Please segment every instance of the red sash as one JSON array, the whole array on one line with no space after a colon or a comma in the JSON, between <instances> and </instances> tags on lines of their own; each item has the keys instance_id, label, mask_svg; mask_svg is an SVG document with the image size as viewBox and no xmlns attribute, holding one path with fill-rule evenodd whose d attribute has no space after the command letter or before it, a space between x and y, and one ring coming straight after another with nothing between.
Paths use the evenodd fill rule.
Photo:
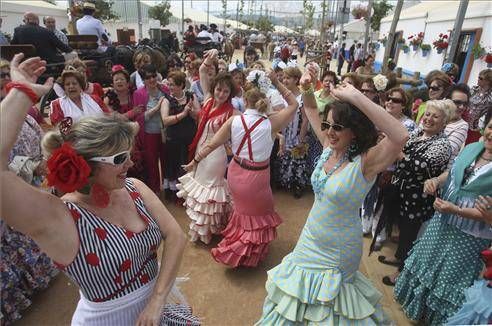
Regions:
<instances>
[{"instance_id":1,"label":"red sash","mask_svg":"<svg viewBox=\"0 0 492 326\"><path fill-rule=\"evenodd\" d=\"M210 119L221 115L227 113L227 116L222 123L223 123L231 116L234 108L229 100L220 105L217 109L212 112L211 111L215 102L213 98L210 98L204 105L202 109L199 114L199 123L197 131L191 143L188 148L189 150L189 160L193 159L195 155L196 148L205 128L206 124Z\"/></svg>"}]
</instances>

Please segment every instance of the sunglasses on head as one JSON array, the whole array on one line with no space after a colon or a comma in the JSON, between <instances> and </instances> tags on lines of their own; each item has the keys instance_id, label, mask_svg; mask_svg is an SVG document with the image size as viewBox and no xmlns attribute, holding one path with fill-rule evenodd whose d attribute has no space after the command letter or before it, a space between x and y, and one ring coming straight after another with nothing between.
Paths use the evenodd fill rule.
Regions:
<instances>
[{"instance_id":1,"label":"sunglasses on head","mask_svg":"<svg viewBox=\"0 0 492 326\"><path fill-rule=\"evenodd\" d=\"M456 106L467 105L468 105L468 101L454 100L452 100Z\"/></svg>"},{"instance_id":2,"label":"sunglasses on head","mask_svg":"<svg viewBox=\"0 0 492 326\"><path fill-rule=\"evenodd\" d=\"M387 100L388 102L390 101L397 104L403 104L404 102L404 100L400 98L390 97L389 96Z\"/></svg>"},{"instance_id":3,"label":"sunglasses on head","mask_svg":"<svg viewBox=\"0 0 492 326\"><path fill-rule=\"evenodd\" d=\"M3 78L9 77L10 79L10 73L8 72L3 72L5 73L0 73L0 77Z\"/></svg>"},{"instance_id":4,"label":"sunglasses on head","mask_svg":"<svg viewBox=\"0 0 492 326\"><path fill-rule=\"evenodd\" d=\"M442 89L441 87L437 86L430 86L429 89L433 91L438 91Z\"/></svg>"},{"instance_id":5,"label":"sunglasses on head","mask_svg":"<svg viewBox=\"0 0 492 326\"><path fill-rule=\"evenodd\" d=\"M120 165L126 162L130 157L130 151L124 151L111 156L94 157L89 159L91 161L99 162L104 163L115 165Z\"/></svg>"},{"instance_id":6,"label":"sunglasses on head","mask_svg":"<svg viewBox=\"0 0 492 326\"><path fill-rule=\"evenodd\" d=\"M149 74L145 76L145 80L146 79L156 78L157 76L157 74Z\"/></svg>"},{"instance_id":7,"label":"sunglasses on head","mask_svg":"<svg viewBox=\"0 0 492 326\"><path fill-rule=\"evenodd\" d=\"M333 128L334 131L339 132L345 129L346 127L342 125L334 123L332 124L327 121L322 121L321 124L321 130L323 131L328 130L331 128Z\"/></svg>"}]
</instances>

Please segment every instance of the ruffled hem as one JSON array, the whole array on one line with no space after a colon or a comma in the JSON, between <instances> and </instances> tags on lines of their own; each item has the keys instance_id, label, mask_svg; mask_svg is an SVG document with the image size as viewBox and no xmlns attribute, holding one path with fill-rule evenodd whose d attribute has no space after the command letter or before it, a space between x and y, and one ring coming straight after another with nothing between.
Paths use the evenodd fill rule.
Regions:
<instances>
[{"instance_id":1,"label":"ruffled hem","mask_svg":"<svg viewBox=\"0 0 492 326\"><path fill-rule=\"evenodd\" d=\"M464 300L463 289L457 287L451 283L445 284L438 282L437 277L434 272L414 262L414 255L410 255L405 263L405 268L397 279L394 291L395 298L401 305L406 315L409 319L417 321L425 319L426 324L438 325L444 323L448 317L458 310ZM437 267L439 262L434 262Z\"/></svg>"},{"instance_id":2,"label":"ruffled hem","mask_svg":"<svg viewBox=\"0 0 492 326\"><path fill-rule=\"evenodd\" d=\"M487 288L488 281L481 280L479 281L475 281L473 285L465 291L465 302L461 309L452 317L448 320L447 325L475 325L490 324L492 321L492 288Z\"/></svg>"},{"instance_id":3,"label":"ruffled hem","mask_svg":"<svg viewBox=\"0 0 492 326\"><path fill-rule=\"evenodd\" d=\"M192 242L199 240L207 244L210 243L212 234L220 234L227 222L227 218L231 209L228 190L225 181L223 185L212 187L206 187L197 182L193 177L191 172L178 179L181 183L177 185L178 191L177 196L185 199L184 205L186 208L186 212L191 220L189 227L189 235Z\"/></svg>"},{"instance_id":4,"label":"ruffled hem","mask_svg":"<svg viewBox=\"0 0 492 326\"><path fill-rule=\"evenodd\" d=\"M192 173L188 173L178 179L180 183L176 185L178 190L177 196L184 199L191 198L195 201L200 204L220 204L229 203L230 199L229 192L227 188L227 184L225 180L220 184L213 187L207 187L202 185L194 179Z\"/></svg>"},{"instance_id":5,"label":"ruffled hem","mask_svg":"<svg viewBox=\"0 0 492 326\"><path fill-rule=\"evenodd\" d=\"M257 324L279 325L304 324L314 323L318 325L335 325L346 323L353 325L383 325L390 324L378 303L382 296L360 272L356 272L350 282L343 282L341 273L338 269L316 270L304 269L288 261L284 260L280 265L268 272L269 277L266 285L267 295L262 318Z\"/></svg>"},{"instance_id":6,"label":"ruffled hem","mask_svg":"<svg viewBox=\"0 0 492 326\"><path fill-rule=\"evenodd\" d=\"M217 248L212 249L211 253L216 261L233 267L243 266L250 267L256 267L260 261L264 260L268 253L268 244L277 237L276 228L282 221L279 215L275 212L271 214L263 216L257 216L243 215L233 212L230 220L226 228L222 233L224 239L219 243Z\"/></svg>"}]
</instances>

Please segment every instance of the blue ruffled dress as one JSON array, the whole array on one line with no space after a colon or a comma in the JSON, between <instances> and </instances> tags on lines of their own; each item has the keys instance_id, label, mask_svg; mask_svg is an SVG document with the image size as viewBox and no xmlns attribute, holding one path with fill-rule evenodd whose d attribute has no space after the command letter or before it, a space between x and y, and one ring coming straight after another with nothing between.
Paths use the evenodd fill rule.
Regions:
<instances>
[{"instance_id":1,"label":"blue ruffled dress","mask_svg":"<svg viewBox=\"0 0 492 326\"><path fill-rule=\"evenodd\" d=\"M394 290L394 296L410 319L424 321L426 325L442 325L459 310L465 300L465 290L471 286L478 278L483 266L480 256L481 251L489 247L492 239L492 227L484 222L463 218L457 215L443 214L436 212L421 238L418 239L405 262L405 266L398 278ZM449 175L442 198L453 202L461 208L472 208L478 195L491 195L492 187L492 163L487 164L471 173L457 171L456 161ZM464 188L479 178L483 179L485 191L477 194L458 189L457 184L461 184ZM473 160L475 156L470 152L481 145L476 143L466 147L459 157ZM465 175L462 181L456 177L458 175Z\"/></svg>"},{"instance_id":2,"label":"blue ruffled dress","mask_svg":"<svg viewBox=\"0 0 492 326\"><path fill-rule=\"evenodd\" d=\"M361 168L361 156L357 157L338 173L327 178L323 166L331 150L327 147L321 155L311 179L315 196L315 201L295 249L283 259L282 263L269 271L266 287L268 293L263 308L263 315L256 325L380 325L389 324L379 303L382 296L365 276L358 271L362 252L362 236L361 223L357 213L360 205L373 183L365 180Z\"/></svg>"}]
</instances>

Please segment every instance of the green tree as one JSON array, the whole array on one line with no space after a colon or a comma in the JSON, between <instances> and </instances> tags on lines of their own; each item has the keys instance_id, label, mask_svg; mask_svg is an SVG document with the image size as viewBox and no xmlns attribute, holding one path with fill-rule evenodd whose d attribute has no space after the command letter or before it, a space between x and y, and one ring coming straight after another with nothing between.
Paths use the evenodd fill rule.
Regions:
<instances>
[{"instance_id":1,"label":"green tree","mask_svg":"<svg viewBox=\"0 0 492 326\"><path fill-rule=\"evenodd\" d=\"M380 29L380 25L381 21L384 17L388 15L389 11L393 8L393 5L389 4L386 0L382 0L382 1L375 2L373 5L373 13L371 17L371 29L374 31L379 31Z\"/></svg>"},{"instance_id":2,"label":"green tree","mask_svg":"<svg viewBox=\"0 0 492 326\"><path fill-rule=\"evenodd\" d=\"M315 7L311 1L309 0L303 0L303 11L302 11L304 18L304 26L305 30L308 30L312 28L314 24L314 17Z\"/></svg>"},{"instance_id":3,"label":"green tree","mask_svg":"<svg viewBox=\"0 0 492 326\"><path fill-rule=\"evenodd\" d=\"M261 16L257 19L256 24L256 28L260 31L269 32L274 30L274 26L267 16Z\"/></svg>"},{"instance_id":4,"label":"green tree","mask_svg":"<svg viewBox=\"0 0 492 326\"><path fill-rule=\"evenodd\" d=\"M244 9L244 0L240 0L239 5L239 19L237 20L242 21L244 13L243 11Z\"/></svg>"},{"instance_id":5,"label":"green tree","mask_svg":"<svg viewBox=\"0 0 492 326\"><path fill-rule=\"evenodd\" d=\"M162 1L158 4L150 8L148 12L149 17L151 18L159 21L161 26L165 26L169 24L170 17L172 17L172 13L170 11L170 6L169 1L165 0L163 1Z\"/></svg>"},{"instance_id":6,"label":"green tree","mask_svg":"<svg viewBox=\"0 0 492 326\"><path fill-rule=\"evenodd\" d=\"M109 1L101 0L93 0L89 2L95 3L96 9L94 17L104 21L114 20L120 18L112 9L114 2L110 0ZM75 7L70 8L72 16L76 18L80 18L84 16L83 15L82 2L81 2L74 6Z\"/></svg>"}]
</instances>

